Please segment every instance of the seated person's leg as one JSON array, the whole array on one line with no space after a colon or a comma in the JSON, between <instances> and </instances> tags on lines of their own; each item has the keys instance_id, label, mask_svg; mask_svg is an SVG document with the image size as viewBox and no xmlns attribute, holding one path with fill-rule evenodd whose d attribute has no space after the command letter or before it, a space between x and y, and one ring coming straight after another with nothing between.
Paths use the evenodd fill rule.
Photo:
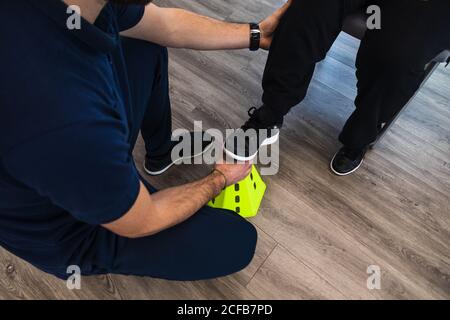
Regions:
<instances>
[{"instance_id":1,"label":"seated person's leg","mask_svg":"<svg viewBox=\"0 0 450 320\"><path fill-rule=\"evenodd\" d=\"M400 109L404 107L418 89L424 78L424 68L435 56L450 45L450 2L442 1L414 1L402 0L398 1L380 1L382 17L382 30L369 30L361 44L357 59L358 95L355 102L357 108L346 123L340 136L340 141L344 144L344 148L340 150L332 162L332 170L339 175L345 175L355 171L361 164L368 146L376 140L382 124L390 120Z\"/></svg>"},{"instance_id":2,"label":"seated person's leg","mask_svg":"<svg viewBox=\"0 0 450 320\"><path fill-rule=\"evenodd\" d=\"M270 51L263 79L263 105L259 110L252 109L250 120L242 127L245 131L249 129L269 129L269 136L278 135L278 129L281 125L284 117L290 109L302 101L305 96L315 68L315 64L323 59L342 29L343 22L348 13L355 11L364 6L367 0L338 0L334 1L322 0L296 0L287 11L277 29ZM238 150L231 142L226 144L226 150L229 155L240 160L250 160L256 155L257 150ZM258 149L261 144L265 144L265 141L257 141Z\"/></svg>"},{"instance_id":3,"label":"seated person's leg","mask_svg":"<svg viewBox=\"0 0 450 320\"><path fill-rule=\"evenodd\" d=\"M290 109L302 101L306 94L316 63L324 59L327 53L342 29L342 25L345 18L349 13L355 11L364 6L366 1L350 1L346 0L332 1L299 0L294 2L283 19L278 29L272 45L264 74L263 83L264 93L263 97L264 109L270 109L277 119L288 113Z\"/></svg>"}]
</instances>

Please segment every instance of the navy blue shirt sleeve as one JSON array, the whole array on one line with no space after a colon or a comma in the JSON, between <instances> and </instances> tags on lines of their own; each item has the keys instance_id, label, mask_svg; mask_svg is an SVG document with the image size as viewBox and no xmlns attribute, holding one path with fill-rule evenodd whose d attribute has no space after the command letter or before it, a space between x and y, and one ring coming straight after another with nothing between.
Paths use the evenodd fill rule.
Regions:
<instances>
[{"instance_id":1,"label":"navy blue shirt sleeve","mask_svg":"<svg viewBox=\"0 0 450 320\"><path fill-rule=\"evenodd\" d=\"M133 27L139 23L143 16L145 11L145 6L141 5L123 5L113 4L113 7L116 12L119 29L121 31L127 30Z\"/></svg>"},{"instance_id":2,"label":"navy blue shirt sleeve","mask_svg":"<svg viewBox=\"0 0 450 320\"><path fill-rule=\"evenodd\" d=\"M138 195L140 184L140 179L135 167L127 139L127 132L118 123L111 119L76 124L44 134L14 148L4 159L4 165L9 174L27 187L32 189L79 220L94 225L105 224L116 220L123 216L133 205Z\"/></svg>"}]
</instances>

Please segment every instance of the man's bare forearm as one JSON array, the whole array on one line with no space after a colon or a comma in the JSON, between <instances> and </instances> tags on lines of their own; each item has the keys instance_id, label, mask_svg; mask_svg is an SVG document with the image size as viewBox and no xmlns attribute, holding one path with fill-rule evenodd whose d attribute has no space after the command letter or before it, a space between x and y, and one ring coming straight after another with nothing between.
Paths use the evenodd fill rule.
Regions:
<instances>
[{"instance_id":1,"label":"man's bare forearm","mask_svg":"<svg viewBox=\"0 0 450 320\"><path fill-rule=\"evenodd\" d=\"M166 47L202 50L243 49L249 47L250 41L250 28L248 24L229 23L207 17L181 9L173 8L161 8L152 4L147 6L144 16L139 24L131 29L123 32L123 35L156 43Z\"/></svg>"},{"instance_id":2,"label":"man's bare forearm","mask_svg":"<svg viewBox=\"0 0 450 320\"><path fill-rule=\"evenodd\" d=\"M107 229L122 236L130 238L138 238L152 235L176 225L186 220L192 216L210 200L219 194L226 183L224 176L217 172L213 173L198 181L160 191L151 195L141 182L140 190L136 201L132 208L120 219L111 223L103 225Z\"/></svg>"},{"instance_id":3,"label":"man's bare forearm","mask_svg":"<svg viewBox=\"0 0 450 320\"><path fill-rule=\"evenodd\" d=\"M156 223L161 222L160 229L165 229L181 223L193 215L209 201L220 194L226 183L223 176L217 172L213 172L212 174L198 181L184 185L171 188L152 194L152 199L155 205L157 214L152 219ZM162 230L157 230L158 232Z\"/></svg>"},{"instance_id":4,"label":"man's bare forearm","mask_svg":"<svg viewBox=\"0 0 450 320\"><path fill-rule=\"evenodd\" d=\"M176 21L171 38L172 45L177 47L200 50L244 49L249 48L250 38L250 28L248 24L229 23L196 14L185 10L177 9L166 9L171 20Z\"/></svg>"}]
</instances>

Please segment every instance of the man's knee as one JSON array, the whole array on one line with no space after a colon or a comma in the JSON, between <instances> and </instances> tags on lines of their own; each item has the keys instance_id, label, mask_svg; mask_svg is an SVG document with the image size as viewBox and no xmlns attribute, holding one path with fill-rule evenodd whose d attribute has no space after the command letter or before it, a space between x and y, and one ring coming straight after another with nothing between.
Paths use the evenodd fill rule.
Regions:
<instances>
[{"instance_id":1,"label":"man's knee","mask_svg":"<svg viewBox=\"0 0 450 320\"><path fill-rule=\"evenodd\" d=\"M145 42L148 51L149 49L150 53L152 53L159 57L163 62L167 63L168 61L168 51L167 47L164 47L154 43L149 42Z\"/></svg>"},{"instance_id":2,"label":"man's knee","mask_svg":"<svg viewBox=\"0 0 450 320\"><path fill-rule=\"evenodd\" d=\"M168 62L168 50L167 48L151 42L140 40L128 38L123 37L122 41L124 53L128 61L136 61L144 65L146 61L150 62L152 65L156 63L155 59L159 60L160 63L167 64Z\"/></svg>"},{"instance_id":3,"label":"man's knee","mask_svg":"<svg viewBox=\"0 0 450 320\"><path fill-rule=\"evenodd\" d=\"M220 263L224 268L224 274L231 274L240 271L249 265L254 256L258 237L256 228L249 222L243 219L240 219L233 222L227 223L224 224L223 228L226 228L226 232L221 235L220 239L216 239L218 248L218 259L220 259Z\"/></svg>"},{"instance_id":4,"label":"man's knee","mask_svg":"<svg viewBox=\"0 0 450 320\"><path fill-rule=\"evenodd\" d=\"M238 254L234 253L237 257L236 264L237 271L241 270L248 266L252 260L254 256L258 237L256 229L252 224L248 222L243 220L240 226L236 231L233 242L234 246L233 250L237 250Z\"/></svg>"}]
</instances>

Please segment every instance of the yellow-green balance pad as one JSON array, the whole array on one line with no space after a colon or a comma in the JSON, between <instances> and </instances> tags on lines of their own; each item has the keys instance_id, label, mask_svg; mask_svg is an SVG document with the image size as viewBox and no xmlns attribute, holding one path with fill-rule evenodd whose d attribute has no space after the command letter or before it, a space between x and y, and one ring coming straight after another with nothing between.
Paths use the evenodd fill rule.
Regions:
<instances>
[{"instance_id":1,"label":"yellow-green balance pad","mask_svg":"<svg viewBox=\"0 0 450 320\"><path fill-rule=\"evenodd\" d=\"M257 215L260 205L265 193L266 185L261 178L255 166L253 166L251 173L249 176L240 182L227 188L217 197L208 203L209 207L231 210L241 215L242 217L247 218L253 217Z\"/></svg>"}]
</instances>

